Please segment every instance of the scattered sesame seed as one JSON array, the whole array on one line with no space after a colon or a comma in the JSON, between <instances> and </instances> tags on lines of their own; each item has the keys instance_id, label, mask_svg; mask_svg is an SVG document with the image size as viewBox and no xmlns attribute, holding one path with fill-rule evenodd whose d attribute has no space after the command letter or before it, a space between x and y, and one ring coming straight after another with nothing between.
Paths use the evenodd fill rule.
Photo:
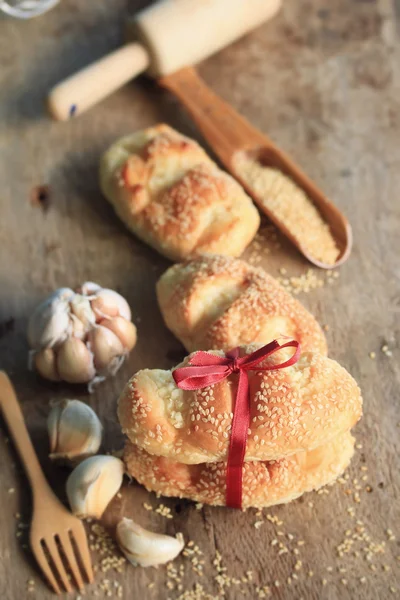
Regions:
<instances>
[{"instance_id":1,"label":"scattered sesame seed","mask_svg":"<svg viewBox=\"0 0 400 600\"><path fill-rule=\"evenodd\" d=\"M155 512L160 515L168 519L172 519L173 517L171 510L171 509L163 504L161 504L156 508Z\"/></svg>"}]
</instances>

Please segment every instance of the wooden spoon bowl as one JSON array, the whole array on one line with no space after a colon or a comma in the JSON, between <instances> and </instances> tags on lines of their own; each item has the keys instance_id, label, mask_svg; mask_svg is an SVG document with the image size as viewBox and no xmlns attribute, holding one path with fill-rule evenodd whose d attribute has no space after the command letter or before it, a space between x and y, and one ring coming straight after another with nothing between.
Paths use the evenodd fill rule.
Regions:
<instances>
[{"instance_id":1,"label":"wooden spoon bowl","mask_svg":"<svg viewBox=\"0 0 400 600\"><path fill-rule=\"evenodd\" d=\"M352 229L347 219L340 211L321 191L307 175L287 156L275 146L271 145L245 149L233 154L230 171L246 190L263 212L284 234L300 251L309 261L320 268L331 269L340 265L347 260L352 248ZM256 194L241 176L240 171L236 166L237 159L243 153L264 166L277 169L287 176L302 189L317 208L323 219L328 224L331 233L339 250L339 254L334 264L323 263L310 254L308 250L293 234L286 224L275 215Z\"/></svg>"}]
</instances>

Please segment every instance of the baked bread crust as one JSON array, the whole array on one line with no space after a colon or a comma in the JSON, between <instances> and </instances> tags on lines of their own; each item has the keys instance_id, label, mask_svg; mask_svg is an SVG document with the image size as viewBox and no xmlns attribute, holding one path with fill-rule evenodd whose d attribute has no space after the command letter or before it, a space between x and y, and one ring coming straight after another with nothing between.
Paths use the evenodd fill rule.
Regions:
<instances>
[{"instance_id":1,"label":"baked bread crust","mask_svg":"<svg viewBox=\"0 0 400 600\"><path fill-rule=\"evenodd\" d=\"M169 258L176 261L209 252L239 256L253 238L259 226L260 218L257 210L241 186L228 174L220 170L195 141L182 135L167 125L161 124L119 139L103 154L100 165L100 183L102 191L126 226L142 240Z\"/></svg>"},{"instance_id":2,"label":"baked bread crust","mask_svg":"<svg viewBox=\"0 0 400 600\"><path fill-rule=\"evenodd\" d=\"M162 275L157 284L157 296L161 312L167 326L189 351L214 348L227 351L239 345L254 343L266 343L282 335L286 335L300 342L302 351L312 351L327 355L327 346L324 334L316 319L272 277L259 268L255 268L238 259L220 256L206 256L172 266Z\"/></svg>"},{"instance_id":3,"label":"baked bread crust","mask_svg":"<svg viewBox=\"0 0 400 600\"><path fill-rule=\"evenodd\" d=\"M288 368L272 371L249 371L250 397L250 421L245 460L276 460L304 450L311 450L326 443L338 435L349 430L360 418L362 410L362 398L357 384L347 371L336 362L320 354L304 353L296 364ZM125 387L119 400L118 415L123 431L133 443L151 453L189 464L227 460L233 411L237 388L238 375L234 374L214 385L200 390L186 391L177 387L170 370L142 370L132 377ZM240 347L240 356L246 355L258 349L260 345ZM266 364L281 362L282 355L280 351L265 360ZM190 360L189 356L178 366L186 366ZM211 351L218 356L225 355L220 351Z\"/></svg>"},{"instance_id":4,"label":"baked bread crust","mask_svg":"<svg viewBox=\"0 0 400 600\"><path fill-rule=\"evenodd\" d=\"M290 502L306 492L317 489L334 481L347 467L353 455L355 439L347 432L336 437L326 444L308 452L301 452L272 462L245 462L243 469L243 508L252 507L263 507ZM152 455L127 441L124 452L124 460L127 472L150 491L154 491L163 495L184 498L213 505L225 505L226 485L226 463L206 463L194 465L186 465L167 458Z\"/></svg>"}]
</instances>

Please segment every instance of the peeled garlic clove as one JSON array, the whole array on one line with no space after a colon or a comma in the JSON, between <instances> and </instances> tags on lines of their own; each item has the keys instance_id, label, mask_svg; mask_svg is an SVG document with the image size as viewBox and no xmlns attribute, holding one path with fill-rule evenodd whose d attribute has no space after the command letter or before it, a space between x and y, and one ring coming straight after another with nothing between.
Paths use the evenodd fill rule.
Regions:
<instances>
[{"instance_id":1,"label":"peeled garlic clove","mask_svg":"<svg viewBox=\"0 0 400 600\"><path fill-rule=\"evenodd\" d=\"M116 530L116 539L122 551L126 557L133 565L145 567L161 565L175 559L182 550L184 546L184 542L182 534L177 534L176 538L169 536L151 532L141 527L131 519L123 518L118 524Z\"/></svg>"},{"instance_id":2,"label":"peeled garlic clove","mask_svg":"<svg viewBox=\"0 0 400 600\"><path fill-rule=\"evenodd\" d=\"M94 298L91 299L91 305L93 310L99 318L108 316L111 317L121 316L130 322L131 318L131 310L126 300L121 295L114 291L109 289L103 288L96 293Z\"/></svg>"},{"instance_id":3,"label":"peeled garlic clove","mask_svg":"<svg viewBox=\"0 0 400 600\"><path fill-rule=\"evenodd\" d=\"M125 349L129 351L135 346L137 339L137 334L135 325L130 321L128 321L122 317L118 316L111 319L103 319L100 323L101 326L105 327L110 330L118 337Z\"/></svg>"},{"instance_id":4,"label":"peeled garlic clove","mask_svg":"<svg viewBox=\"0 0 400 600\"><path fill-rule=\"evenodd\" d=\"M84 383L88 382L94 378L96 373L93 361L93 355L82 341L74 337L70 337L57 349L57 370L61 378L70 383Z\"/></svg>"},{"instance_id":5,"label":"peeled garlic clove","mask_svg":"<svg viewBox=\"0 0 400 600\"><path fill-rule=\"evenodd\" d=\"M102 426L95 412L86 404L77 400L64 400L54 405L49 414L47 424L50 442L50 458L72 464L79 462L89 456L96 454L100 446L102 437Z\"/></svg>"},{"instance_id":6,"label":"peeled garlic clove","mask_svg":"<svg viewBox=\"0 0 400 600\"><path fill-rule=\"evenodd\" d=\"M60 377L58 374L56 366L56 358L55 351L51 348L46 348L35 354L33 361L36 369L42 377L51 381L60 381Z\"/></svg>"},{"instance_id":7,"label":"peeled garlic clove","mask_svg":"<svg viewBox=\"0 0 400 600\"><path fill-rule=\"evenodd\" d=\"M122 344L118 337L111 330L99 325L90 331L88 338L94 357L94 363L97 370L101 371L108 368L114 359L126 353Z\"/></svg>"},{"instance_id":8,"label":"peeled garlic clove","mask_svg":"<svg viewBox=\"0 0 400 600\"><path fill-rule=\"evenodd\" d=\"M69 320L69 301L74 294L72 290L68 288L61 288L36 307L29 320L28 327L28 340L31 347L38 350L47 347L52 347L66 338L68 334Z\"/></svg>"},{"instance_id":9,"label":"peeled garlic clove","mask_svg":"<svg viewBox=\"0 0 400 600\"><path fill-rule=\"evenodd\" d=\"M70 303L71 310L72 312L82 324L84 328L88 331L95 323L96 319L95 315L91 308L89 300L84 296L80 294L75 294L71 300Z\"/></svg>"},{"instance_id":10,"label":"peeled garlic clove","mask_svg":"<svg viewBox=\"0 0 400 600\"><path fill-rule=\"evenodd\" d=\"M67 495L72 512L77 516L81 518L91 517L100 518L111 500L119 490L122 484L124 469L124 465L121 460L112 456L94 456L84 460L75 468L67 479L66 488Z\"/></svg>"}]
</instances>

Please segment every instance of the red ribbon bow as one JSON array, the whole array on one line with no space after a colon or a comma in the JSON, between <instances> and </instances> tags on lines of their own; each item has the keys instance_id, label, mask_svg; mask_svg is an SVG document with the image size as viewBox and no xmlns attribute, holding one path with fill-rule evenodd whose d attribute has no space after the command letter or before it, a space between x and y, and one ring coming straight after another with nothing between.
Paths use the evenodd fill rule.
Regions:
<instances>
[{"instance_id":1,"label":"red ribbon bow","mask_svg":"<svg viewBox=\"0 0 400 600\"><path fill-rule=\"evenodd\" d=\"M288 367L296 363L300 356L300 343L294 340L281 345L275 340L247 356L239 357L239 347L227 352L225 358L202 351L196 352L191 358L188 366L179 368L173 371L173 377L178 387L185 390L197 390L219 382L234 373L239 373L239 381L234 409L227 465L226 484L226 505L235 508L242 508L242 475L250 417L250 404L248 371L252 370L263 371L270 371ZM296 351L292 357L283 363L263 366L258 366L262 361L277 351L287 347L295 347Z\"/></svg>"}]
</instances>

